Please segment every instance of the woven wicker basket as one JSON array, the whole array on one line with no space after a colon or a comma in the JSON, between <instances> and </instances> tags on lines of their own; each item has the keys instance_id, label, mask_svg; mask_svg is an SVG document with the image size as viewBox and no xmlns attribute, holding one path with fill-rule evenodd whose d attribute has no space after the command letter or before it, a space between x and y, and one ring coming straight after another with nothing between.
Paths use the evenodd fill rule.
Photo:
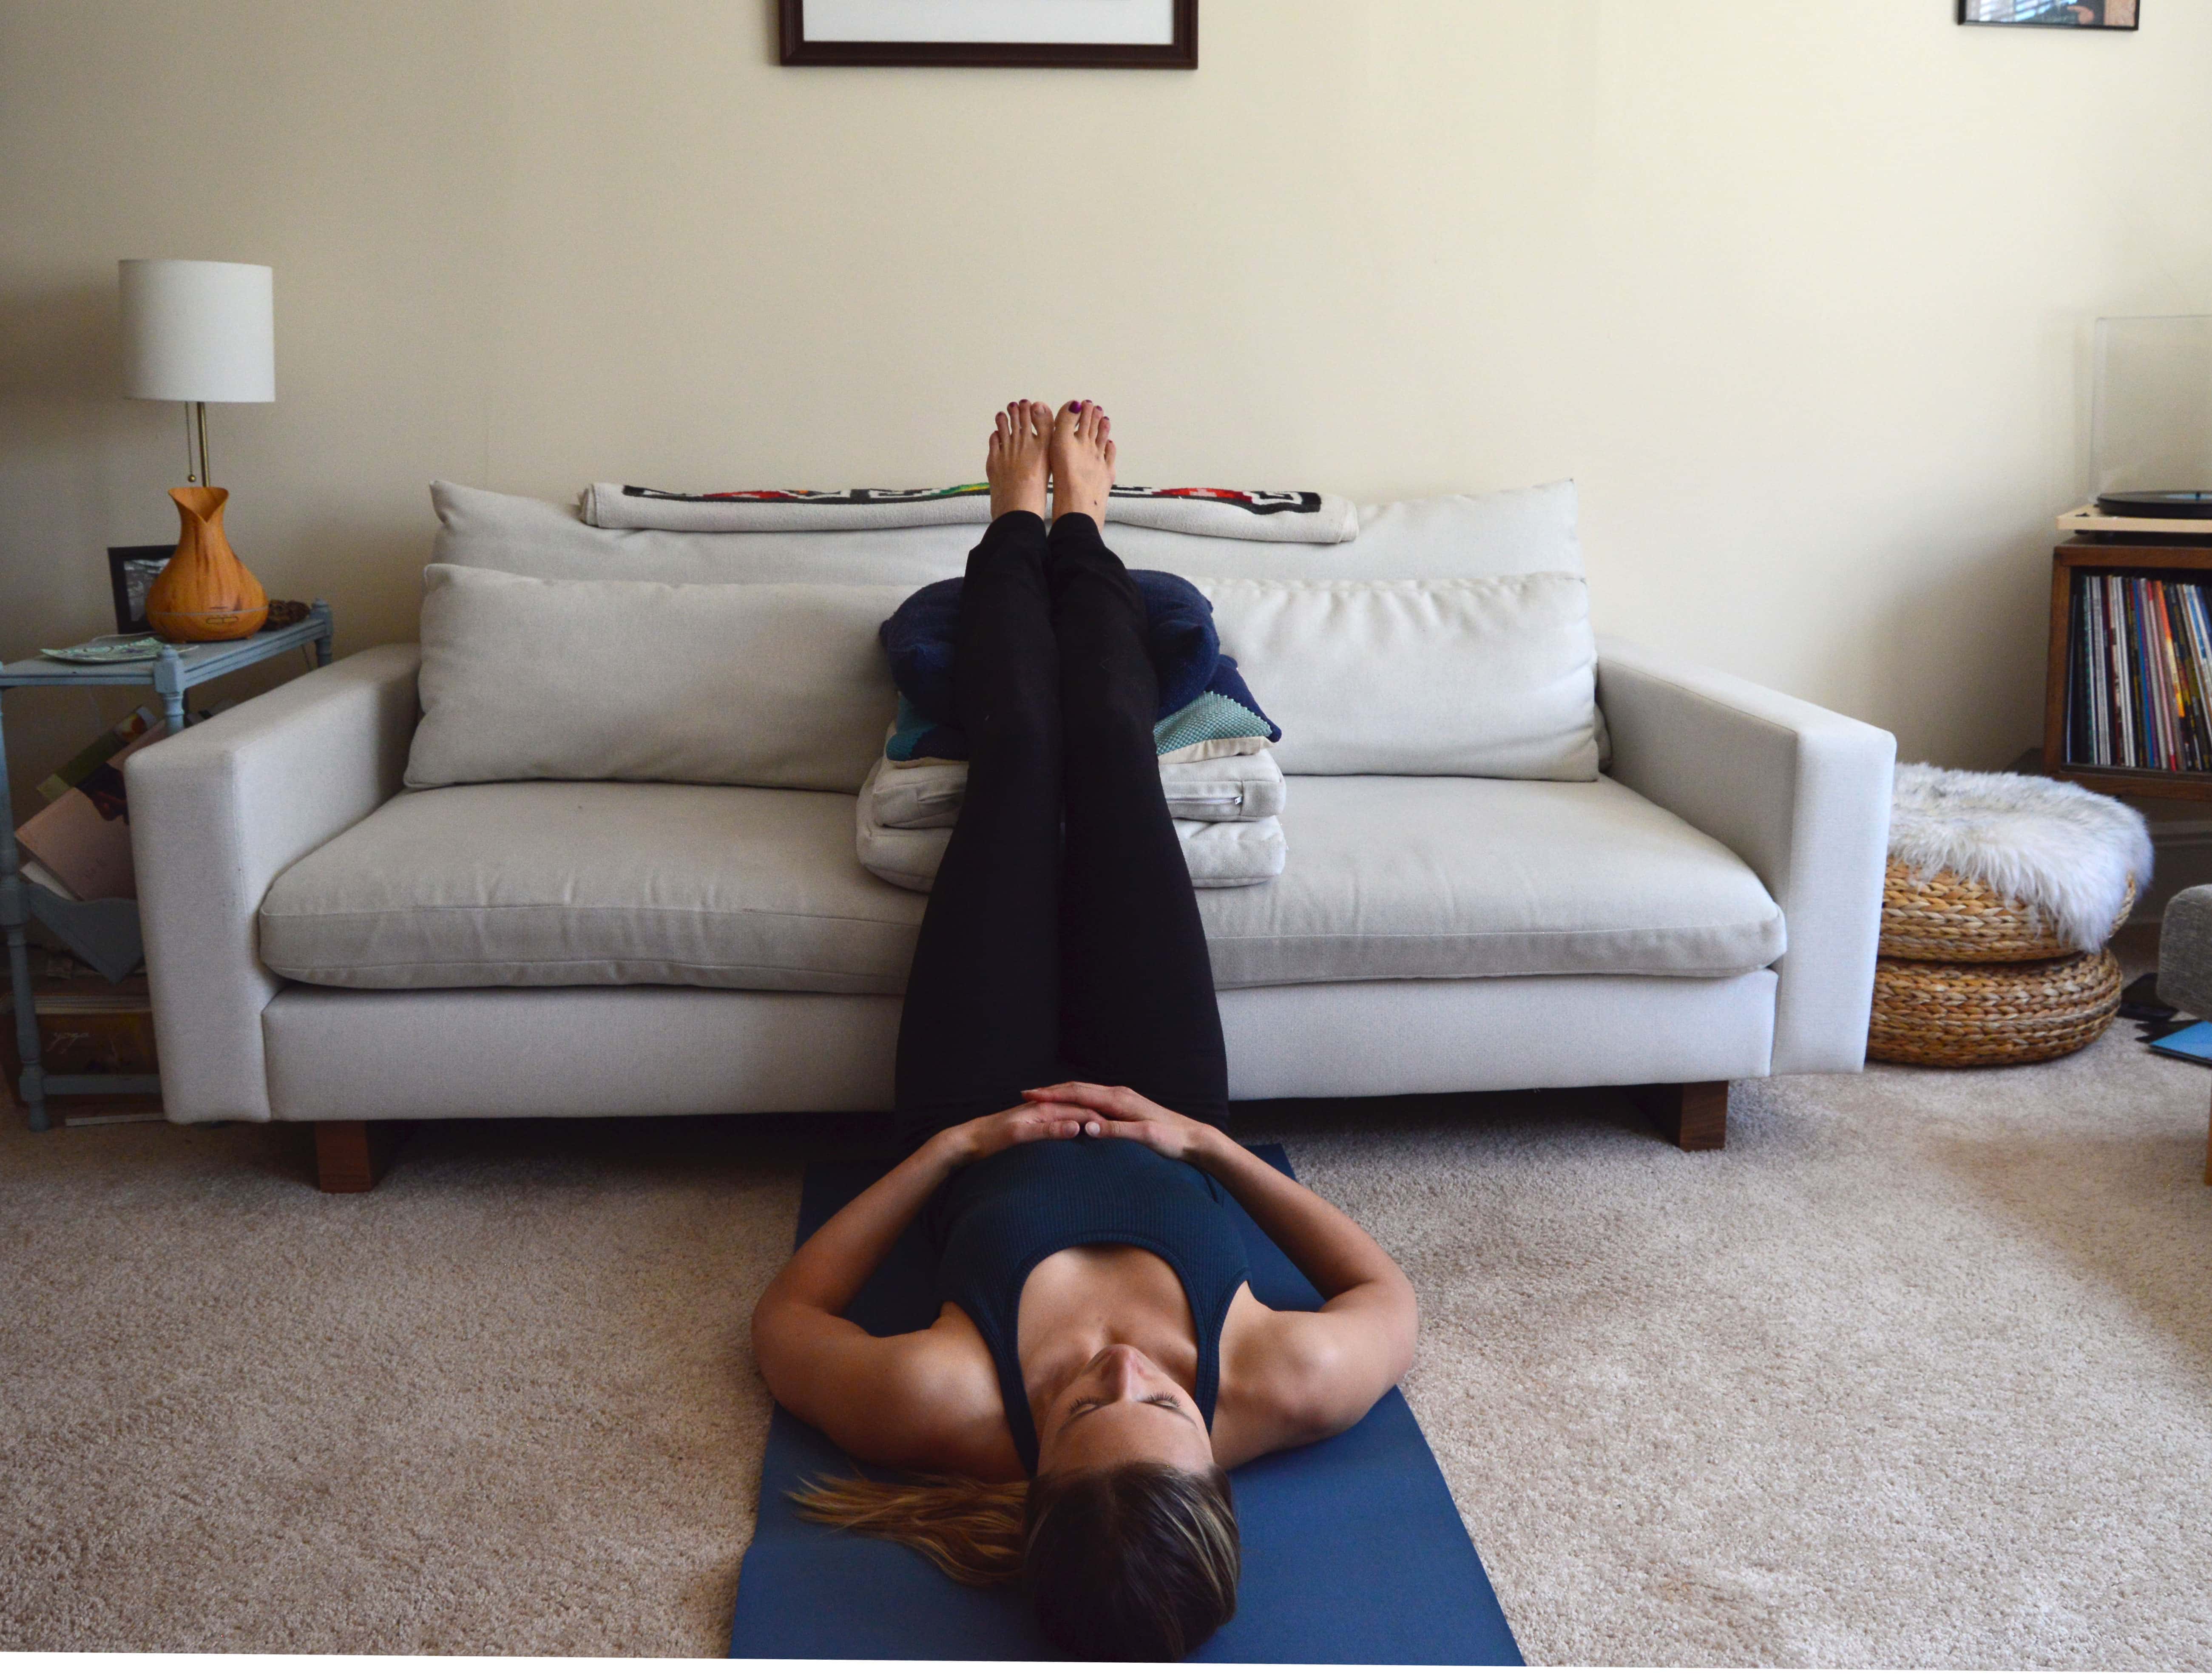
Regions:
<instances>
[{"instance_id":1,"label":"woven wicker basket","mask_svg":"<svg viewBox=\"0 0 2212 1675\"><path fill-rule=\"evenodd\" d=\"M1948 869L1924 878L1893 859L1887 868L1879 952L1892 958L1961 962L1991 962L2055 959L2082 952L2060 939L2037 909ZM2136 899L2132 878L2117 921L2124 922Z\"/></svg>"},{"instance_id":2,"label":"woven wicker basket","mask_svg":"<svg viewBox=\"0 0 2212 1675\"><path fill-rule=\"evenodd\" d=\"M2060 1057L2088 1045L2102 1034L2119 1009L2122 969L2109 951L2009 964L1878 959L1868 1056L1889 1062L1957 1067L2025 1064Z\"/></svg>"}]
</instances>

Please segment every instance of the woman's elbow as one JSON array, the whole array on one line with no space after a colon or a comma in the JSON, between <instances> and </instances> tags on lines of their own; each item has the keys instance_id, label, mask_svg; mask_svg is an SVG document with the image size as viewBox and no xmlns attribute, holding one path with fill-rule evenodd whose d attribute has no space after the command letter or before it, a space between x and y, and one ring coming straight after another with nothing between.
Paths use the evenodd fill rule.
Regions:
<instances>
[{"instance_id":1,"label":"woman's elbow","mask_svg":"<svg viewBox=\"0 0 2212 1675\"><path fill-rule=\"evenodd\" d=\"M755 1306L750 1320L750 1345L756 1363L770 1392L780 1402L785 1400L788 1370L791 1364L794 1322L793 1305L777 1296L773 1286Z\"/></svg>"},{"instance_id":2,"label":"woman's elbow","mask_svg":"<svg viewBox=\"0 0 2212 1675\"><path fill-rule=\"evenodd\" d=\"M1398 1344L1398 1361L1394 1384L1409 1371L1415 1357L1420 1324L1419 1304L1409 1281L1404 1281L1402 1275L1403 1292L1399 1317Z\"/></svg>"}]
</instances>

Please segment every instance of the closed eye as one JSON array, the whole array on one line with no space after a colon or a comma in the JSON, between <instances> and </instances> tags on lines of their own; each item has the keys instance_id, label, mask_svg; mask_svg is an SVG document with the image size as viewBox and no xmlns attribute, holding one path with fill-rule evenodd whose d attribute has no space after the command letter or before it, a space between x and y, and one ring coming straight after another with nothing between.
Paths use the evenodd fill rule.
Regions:
<instances>
[{"instance_id":1,"label":"closed eye","mask_svg":"<svg viewBox=\"0 0 2212 1675\"><path fill-rule=\"evenodd\" d=\"M1138 1399L1139 1402L1164 1407L1186 1421L1196 1425L1197 1422L1176 1398L1164 1394L1154 1394ZM1105 1398L1087 1398L1079 1400L1072 1408L1062 1426L1071 1425L1083 1416L1112 1404Z\"/></svg>"}]
</instances>

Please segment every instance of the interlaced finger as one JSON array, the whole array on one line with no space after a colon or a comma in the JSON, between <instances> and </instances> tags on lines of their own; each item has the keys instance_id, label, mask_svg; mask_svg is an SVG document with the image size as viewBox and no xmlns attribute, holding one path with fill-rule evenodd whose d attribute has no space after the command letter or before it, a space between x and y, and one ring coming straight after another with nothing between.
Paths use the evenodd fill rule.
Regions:
<instances>
[{"instance_id":1,"label":"interlaced finger","mask_svg":"<svg viewBox=\"0 0 2212 1675\"><path fill-rule=\"evenodd\" d=\"M1133 1119L1144 1114L1151 1103L1130 1089L1079 1082L1072 1082L1027 1091L1027 1097L1077 1105L1100 1114Z\"/></svg>"}]
</instances>

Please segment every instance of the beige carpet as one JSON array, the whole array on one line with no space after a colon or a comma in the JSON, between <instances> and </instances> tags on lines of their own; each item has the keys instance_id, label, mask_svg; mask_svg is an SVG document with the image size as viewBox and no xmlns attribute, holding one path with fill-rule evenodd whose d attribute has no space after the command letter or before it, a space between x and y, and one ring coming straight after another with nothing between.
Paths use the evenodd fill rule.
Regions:
<instances>
[{"instance_id":1,"label":"beige carpet","mask_svg":"<svg viewBox=\"0 0 2212 1675\"><path fill-rule=\"evenodd\" d=\"M1614 1097L1541 1095L1250 1110L1246 1133L1285 1138L1304 1177L1358 1214L1409 1267L1427 1317L1410 1393L1531 1662L2197 1668L2212 1664L2212 1189L2203 1185L2208 1072L2142 1053L2127 1027L2061 1065L1981 1075L1880 1071L1738 1089L1728 1152L1685 1156L1647 1136ZM0 1647L14 1648L714 1654L749 1526L767 1405L745 1349L748 1304L787 1245L803 1145L763 1124L544 1123L423 1128L374 1195L328 1199L307 1186L304 1137L285 1129L83 1128L0 1140ZM852 1124L814 1124L805 1145L851 1144Z\"/></svg>"}]
</instances>

